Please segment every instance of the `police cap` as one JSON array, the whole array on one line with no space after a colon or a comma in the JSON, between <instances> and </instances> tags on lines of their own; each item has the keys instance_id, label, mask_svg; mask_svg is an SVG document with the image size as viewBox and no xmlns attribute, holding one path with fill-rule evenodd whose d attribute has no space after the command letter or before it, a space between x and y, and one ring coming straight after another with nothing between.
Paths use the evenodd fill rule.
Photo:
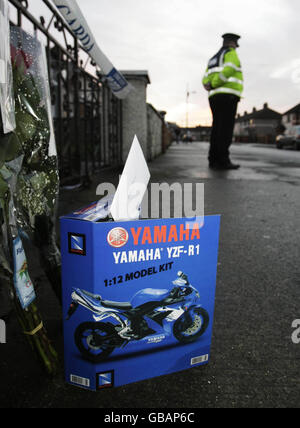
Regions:
<instances>
[{"instance_id":1,"label":"police cap","mask_svg":"<svg viewBox=\"0 0 300 428\"><path fill-rule=\"evenodd\" d=\"M241 37L242 36L240 36L236 34L231 33L227 33L222 36L225 42L226 41L232 41L236 42L239 47L238 42Z\"/></svg>"}]
</instances>

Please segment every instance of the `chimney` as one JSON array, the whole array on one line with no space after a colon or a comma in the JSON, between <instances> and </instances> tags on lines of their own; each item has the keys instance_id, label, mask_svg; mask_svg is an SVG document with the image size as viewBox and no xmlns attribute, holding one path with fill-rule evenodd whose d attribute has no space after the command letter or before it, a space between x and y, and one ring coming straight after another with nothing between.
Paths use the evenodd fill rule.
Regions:
<instances>
[{"instance_id":1,"label":"chimney","mask_svg":"<svg viewBox=\"0 0 300 428\"><path fill-rule=\"evenodd\" d=\"M265 103L264 105L264 109L268 109L268 103Z\"/></svg>"},{"instance_id":2,"label":"chimney","mask_svg":"<svg viewBox=\"0 0 300 428\"><path fill-rule=\"evenodd\" d=\"M248 114L246 110L244 113L244 116L248 116L246 115Z\"/></svg>"},{"instance_id":3,"label":"chimney","mask_svg":"<svg viewBox=\"0 0 300 428\"><path fill-rule=\"evenodd\" d=\"M253 113L255 113L257 111L255 107L253 109Z\"/></svg>"}]
</instances>

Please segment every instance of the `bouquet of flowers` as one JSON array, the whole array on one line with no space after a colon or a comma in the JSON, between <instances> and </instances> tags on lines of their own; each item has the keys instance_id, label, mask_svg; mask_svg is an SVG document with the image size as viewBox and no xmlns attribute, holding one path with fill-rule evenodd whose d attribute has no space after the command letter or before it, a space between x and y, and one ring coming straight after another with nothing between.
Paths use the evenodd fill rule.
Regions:
<instances>
[{"instance_id":1,"label":"bouquet of flowers","mask_svg":"<svg viewBox=\"0 0 300 428\"><path fill-rule=\"evenodd\" d=\"M49 374L55 374L57 367L57 355L47 336L36 302L35 290L29 274L26 256L22 240L24 236L29 237L38 248L42 265L59 299L61 298L60 253L56 245L55 232L55 210L59 183L56 153L53 146L51 122L48 103L49 99L47 75L41 44L34 38L19 28L13 27L10 35L14 101L9 104L15 105L15 129L11 132L7 132L3 118L0 114L0 224L2 228L0 235L0 292L5 289L12 299L20 323L25 335ZM2 113L5 103L1 103ZM3 7L3 0L0 0L0 6Z\"/></svg>"},{"instance_id":2,"label":"bouquet of flowers","mask_svg":"<svg viewBox=\"0 0 300 428\"><path fill-rule=\"evenodd\" d=\"M20 238L16 218L17 212L15 208L14 202L16 198L16 186L19 168L24 155L18 156L20 149L20 142L15 134L4 136L0 129L0 151L2 158L6 143L11 142L9 145L10 150L6 152L5 160L0 169L0 221L2 225L2 233L0 236L1 247L0 252L0 285L6 289L1 291L8 293L12 299L21 327L28 340L30 345L35 352L49 374L52 375L56 373L58 360L56 352L49 340L35 301L35 292L29 275L27 262L21 239Z\"/></svg>"}]
</instances>

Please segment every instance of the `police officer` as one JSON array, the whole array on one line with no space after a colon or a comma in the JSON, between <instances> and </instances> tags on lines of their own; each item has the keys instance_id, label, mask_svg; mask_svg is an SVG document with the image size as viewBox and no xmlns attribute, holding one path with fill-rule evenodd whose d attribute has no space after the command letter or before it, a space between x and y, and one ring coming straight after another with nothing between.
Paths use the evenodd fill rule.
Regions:
<instances>
[{"instance_id":1,"label":"police officer","mask_svg":"<svg viewBox=\"0 0 300 428\"><path fill-rule=\"evenodd\" d=\"M204 88L209 92L209 101L213 116L213 125L209 157L209 165L211 169L220 170L235 170L240 168L240 166L232 163L230 159L230 153L229 149L232 143L233 134L237 107L242 95L243 89L243 75L240 61L236 51L239 46L238 42L241 37L235 34L228 33L223 35L224 42L222 47L218 53L210 60L203 81Z\"/></svg>"}]
</instances>

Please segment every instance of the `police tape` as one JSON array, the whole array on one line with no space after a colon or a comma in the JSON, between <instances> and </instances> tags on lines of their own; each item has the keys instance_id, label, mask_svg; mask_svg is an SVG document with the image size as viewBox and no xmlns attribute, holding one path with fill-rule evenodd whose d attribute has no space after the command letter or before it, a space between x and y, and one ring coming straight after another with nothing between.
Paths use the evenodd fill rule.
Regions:
<instances>
[{"instance_id":1,"label":"police tape","mask_svg":"<svg viewBox=\"0 0 300 428\"><path fill-rule=\"evenodd\" d=\"M107 80L108 85L116 97L122 99L126 98L132 88L132 87L127 81L122 74L118 71L107 57L102 51L98 45L76 1L77 0L52 0L65 20L74 35L80 42L85 51L87 52L101 69Z\"/></svg>"}]
</instances>

